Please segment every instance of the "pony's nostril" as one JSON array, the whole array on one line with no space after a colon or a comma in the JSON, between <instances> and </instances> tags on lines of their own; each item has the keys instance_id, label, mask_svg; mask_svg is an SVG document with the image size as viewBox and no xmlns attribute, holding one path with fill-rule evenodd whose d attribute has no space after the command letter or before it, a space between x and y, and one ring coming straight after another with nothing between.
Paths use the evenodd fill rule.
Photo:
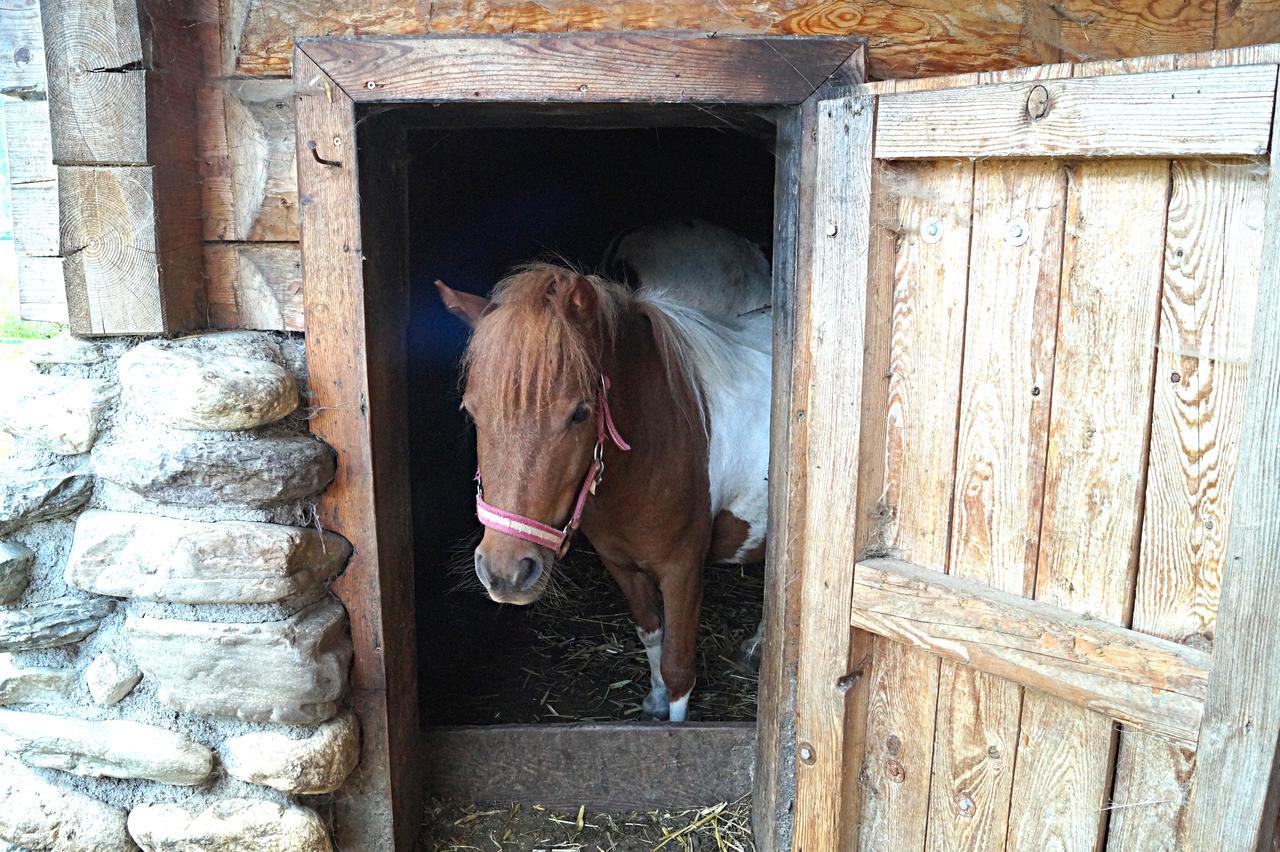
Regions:
<instances>
[{"instance_id":1,"label":"pony's nostril","mask_svg":"<svg viewBox=\"0 0 1280 852\"><path fill-rule=\"evenodd\" d=\"M540 562L530 557L521 558L519 565L520 569L515 582L516 587L522 590L526 590L532 587L538 581L543 569Z\"/></svg>"},{"instance_id":2,"label":"pony's nostril","mask_svg":"<svg viewBox=\"0 0 1280 852\"><path fill-rule=\"evenodd\" d=\"M474 556L475 562L475 572L479 580L487 587L490 583L490 576L487 569L485 557L481 553L477 551Z\"/></svg>"}]
</instances>

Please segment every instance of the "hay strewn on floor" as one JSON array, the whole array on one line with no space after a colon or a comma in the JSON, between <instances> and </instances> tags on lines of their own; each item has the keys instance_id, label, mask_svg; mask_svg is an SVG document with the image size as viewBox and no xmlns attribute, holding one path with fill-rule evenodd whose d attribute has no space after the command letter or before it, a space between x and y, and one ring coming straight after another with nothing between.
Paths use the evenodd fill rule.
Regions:
<instances>
[{"instance_id":1,"label":"hay strewn on floor","mask_svg":"<svg viewBox=\"0 0 1280 852\"><path fill-rule=\"evenodd\" d=\"M516 671L485 675L489 690L450 697L454 713L475 723L511 723L631 720L637 718L650 681L647 664L623 596L596 557L583 547L556 569L556 591L526 610L515 611L514 616L525 620L525 640L503 657L503 665ZM757 677L738 670L732 662L739 642L754 633L762 612L763 566L706 567L702 623L699 636L698 679L691 706L691 719L725 721L755 719ZM483 594L468 583L450 595Z\"/></svg>"},{"instance_id":2,"label":"hay strewn on floor","mask_svg":"<svg viewBox=\"0 0 1280 852\"><path fill-rule=\"evenodd\" d=\"M750 802L746 799L731 803L722 803L704 808L621 814L552 811L536 806L513 805L507 808L488 808L438 801L428 803L418 847L419 852L454 852L460 850L543 852L697 852L754 852L750 829Z\"/></svg>"}]
</instances>

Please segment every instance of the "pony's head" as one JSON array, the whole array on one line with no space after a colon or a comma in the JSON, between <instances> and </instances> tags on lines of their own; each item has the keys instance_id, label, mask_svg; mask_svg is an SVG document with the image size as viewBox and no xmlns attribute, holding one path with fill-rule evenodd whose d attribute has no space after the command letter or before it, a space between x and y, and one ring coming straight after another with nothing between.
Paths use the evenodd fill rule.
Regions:
<instances>
[{"instance_id":1,"label":"pony's head","mask_svg":"<svg viewBox=\"0 0 1280 852\"><path fill-rule=\"evenodd\" d=\"M465 354L463 407L476 426L479 480L485 506L513 519L507 532L489 524L475 552L475 572L494 601L529 605L544 594L557 557L555 544L531 540L519 523L531 520L549 529L562 530L569 522L596 453L603 357L612 342L622 297L618 285L551 264L536 264L522 267L495 287L491 299L458 292L436 282L446 308L472 326L473 334Z\"/></svg>"}]
</instances>

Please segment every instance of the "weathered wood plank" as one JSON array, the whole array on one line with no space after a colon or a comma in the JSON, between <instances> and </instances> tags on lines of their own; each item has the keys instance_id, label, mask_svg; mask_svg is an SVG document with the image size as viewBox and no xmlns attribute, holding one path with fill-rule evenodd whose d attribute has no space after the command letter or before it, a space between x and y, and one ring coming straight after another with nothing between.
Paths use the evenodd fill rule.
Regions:
<instances>
[{"instance_id":1,"label":"weathered wood plank","mask_svg":"<svg viewBox=\"0 0 1280 852\"><path fill-rule=\"evenodd\" d=\"M1217 0L1217 23L1214 46L1218 48L1229 48L1273 42L1280 42L1280 4L1275 0Z\"/></svg>"},{"instance_id":2,"label":"weathered wood plank","mask_svg":"<svg viewBox=\"0 0 1280 852\"><path fill-rule=\"evenodd\" d=\"M1280 547L1280 403L1280 125L1273 128L1268 194L1262 239L1262 260L1245 401L1235 490L1215 643L1215 660L1197 754L1198 783L1190 812L1190 847L1247 850L1270 847L1274 839L1280 791L1277 781L1277 746L1280 741L1280 683L1273 674L1280 669L1280 651L1274 619L1280 608L1280 586L1274 579L1275 558Z\"/></svg>"},{"instance_id":3,"label":"weathered wood plank","mask_svg":"<svg viewBox=\"0 0 1280 852\"><path fill-rule=\"evenodd\" d=\"M54 257L59 251L59 218L57 168L53 165L49 129L48 104L42 100L13 100L5 98L1 104L9 166L9 187L12 207L14 246L18 255Z\"/></svg>"},{"instance_id":4,"label":"weathered wood plank","mask_svg":"<svg viewBox=\"0 0 1280 852\"><path fill-rule=\"evenodd\" d=\"M951 495L950 573L1017 595L1029 594L1043 493L1043 460L1047 437L1063 223L1064 179L1061 167L1050 161L987 161L975 166L972 249L968 266L969 296L958 421L954 489ZM940 671L933 781L927 793L931 841L957 848L1002 849L1009 811L1021 694L1018 685L944 660Z\"/></svg>"},{"instance_id":5,"label":"weathered wood plank","mask_svg":"<svg viewBox=\"0 0 1280 852\"><path fill-rule=\"evenodd\" d=\"M404 35L444 32L670 31L675 30L728 33L862 34L870 37L871 74L877 79L913 77L1034 64L1068 58L1114 57L1168 51L1204 50L1213 47L1213 3L1154 5L1148 0L1010 4L986 0L962 5L943 0L904 0L898 3L853 5L838 1L797 4L779 2L729 3L701 0L626 0L610 3L575 2L554 4L499 0L479 4L457 0L439 0L426 6L407 0L370 0L361 4L359 14L337 15L332 4L316 0L277 0L271 3L228 0L223 74L287 75L294 36L339 35ZM1280 36L1267 17L1271 0L1220 0L1218 47Z\"/></svg>"},{"instance_id":6,"label":"weathered wood plank","mask_svg":"<svg viewBox=\"0 0 1280 852\"><path fill-rule=\"evenodd\" d=\"M210 327L230 329L238 328L298 331L304 330L301 259L299 247L296 243L212 243L205 246L207 280L206 285Z\"/></svg>"},{"instance_id":7,"label":"weathered wood plank","mask_svg":"<svg viewBox=\"0 0 1280 852\"><path fill-rule=\"evenodd\" d=\"M371 120L362 127L361 148L357 147L354 103L301 50L295 59L299 173L305 306L312 327L307 336L309 384L316 412L310 423L313 432L339 452L336 479L318 500L317 518L323 526L343 533L354 545L355 555L331 588L348 608L354 651L352 683L357 703L373 716L367 722L386 734L375 754L366 751L353 782L390 807L374 834L362 839L371 848L411 848L419 814L418 764L411 758L417 748L418 718L414 644L394 640L413 633L413 575L408 530L404 379L404 326L408 317L404 264L405 180L395 169L403 140L382 122Z\"/></svg>"},{"instance_id":8,"label":"weathered wood plank","mask_svg":"<svg viewBox=\"0 0 1280 852\"><path fill-rule=\"evenodd\" d=\"M920 565L895 559L869 559L857 563L851 622L897 642L911 644L930 653L1128 723L1155 736L1193 744L1198 732L1211 661L1206 653L969 580L943 574ZM1044 808L1047 803L1039 799L1031 807Z\"/></svg>"},{"instance_id":9,"label":"weathered wood plank","mask_svg":"<svg viewBox=\"0 0 1280 852\"><path fill-rule=\"evenodd\" d=\"M765 639L758 682L757 745L752 815L754 840L760 852L785 852L791 848L792 816L795 794L795 690L799 648L799 598L801 569L798 546L803 540L803 476L791 477L791 471L803 471L807 448L805 423L793 410L793 398L807 386L807 373L797 372L809 362L802 354L806 349L807 308L810 284L808 265L800 260L802 240L807 246L811 229L813 180L815 163L813 137L818 112L815 100L788 111L778 125L776 152L772 314L773 322L773 357L771 413L769 527L790 530L795 534L770 536L767 544L764 601Z\"/></svg>"},{"instance_id":10,"label":"weathered wood plank","mask_svg":"<svg viewBox=\"0 0 1280 852\"><path fill-rule=\"evenodd\" d=\"M588 724L502 725L427 729L417 758L427 766L426 783L428 794L470 803L509 805L513 802L614 812L709 805L739 799L750 793L755 741L754 725L749 722L690 723L675 725L621 722Z\"/></svg>"},{"instance_id":11,"label":"weathered wood plank","mask_svg":"<svg viewBox=\"0 0 1280 852\"><path fill-rule=\"evenodd\" d=\"M146 165L148 148L144 56L137 0L41 0L44 37L49 75L48 84L54 155L59 164Z\"/></svg>"},{"instance_id":12,"label":"weathered wood plank","mask_svg":"<svg viewBox=\"0 0 1280 852\"><path fill-rule=\"evenodd\" d=\"M45 57L38 0L0 0L0 94L25 99L43 98L46 92Z\"/></svg>"},{"instance_id":13,"label":"weathered wood plank","mask_svg":"<svg viewBox=\"0 0 1280 852\"><path fill-rule=\"evenodd\" d=\"M884 469L883 484L869 505L875 526L871 550L942 567L946 562L957 409L963 343L973 166L964 162L900 164L883 172L874 189L889 221L877 221L898 246L888 246L892 301L886 317L891 337L886 405L881 407L884 437L875 448ZM860 766L861 848L912 848L924 846L938 663L930 654L897 643L876 641L873 648L869 679L865 754L856 756Z\"/></svg>"},{"instance_id":14,"label":"weathered wood plank","mask_svg":"<svg viewBox=\"0 0 1280 852\"><path fill-rule=\"evenodd\" d=\"M506 102L514 101L687 103L728 101L745 104L797 104L813 93L862 44L859 39L826 37L752 37L717 39L687 32L658 35L629 34L563 33L498 39L466 36L413 39L306 40L300 43L316 62L331 70L335 80L355 101Z\"/></svg>"},{"instance_id":15,"label":"weathered wood plank","mask_svg":"<svg viewBox=\"0 0 1280 852\"><path fill-rule=\"evenodd\" d=\"M1251 163L1174 161L1166 235L1150 456L1148 467L1141 550L1131 627L1138 630L1208 651L1214 631L1234 486L1262 241L1266 177ZM1190 799L1192 755L1126 730L1121 733L1108 844L1111 849L1187 849L1185 808Z\"/></svg>"},{"instance_id":16,"label":"weathered wood plank","mask_svg":"<svg viewBox=\"0 0 1280 852\"><path fill-rule=\"evenodd\" d=\"M68 321L67 295L63 273L63 260L59 257L33 257L21 256L16 259L19 285L19 316L22 320L64 323Z\"/></svg>"},{"instance_id":17,"label":"weathered wood plank","mask_svg":"<svg viewBox=\"0 0 1280 852\"><path fill-rule=\"evenodd\" d=\"M863 336L866 330L871 192L871 138L875 100L865 97L851 97L819 103L813 209L809 239L812 243L810 300L807 335L808 384L792 405L803 403L808 435L808 454L806 462L805 535L801 553L803 576L800 597L800 647L796 702L797 776L793 849L835 849L841 830L841 790L847 693L839 684L848 672L849 636L847 614L852 584L848 542L856 540L857 515L843 507L857 506L863 390Z\"/></svg>"},{"instance_id":18,"label":"weathered wood plank","mask_svg":"<svg viewBox=\"0 0 1280 852\"><path fill-rule=\"evenodd\" d=\"M1160 285L1169 166L1158 161L1088 161L1070 168L1049 442L1045 468L1045 491L1035 583L1035 599L1121 625L1126 622L1138 550L1149 428L1156 319ZM1099 841L1112 765L1114 730L1110 719L1044 693L1024 695L1008 835L1017 848L1094 849ZM1180 717L1170 709L1166 722Z\"/></svg>"},{"instance_id":19,"label":"weathered wood plank","mask_svg":"<svg viewBox=\"0 0 1280 852\"><path fill-rule=\"evenodd\" d=\"M1276 66L1244 66L1211 70L1197 69L1146 74L999 84L975 88L882 96L876 132L876 157L887 158L1088 156L1093 157L1163 157L1183 155L1254 155L1267 151L1276 82Z\"/></svg>"},{"instance_id":20,"label":"weathered wood plank","mask_svg":"<svg viewBox=\"0 0 1280 852\"><path fill-rule=\"evenodd\" d=\"M292 83L288 80L224 80L210 86L202 116L201 143L205 240L237 240L290 241L298 239L298 224L294 118L292 102Z\"/></svg>"}]
</instances>

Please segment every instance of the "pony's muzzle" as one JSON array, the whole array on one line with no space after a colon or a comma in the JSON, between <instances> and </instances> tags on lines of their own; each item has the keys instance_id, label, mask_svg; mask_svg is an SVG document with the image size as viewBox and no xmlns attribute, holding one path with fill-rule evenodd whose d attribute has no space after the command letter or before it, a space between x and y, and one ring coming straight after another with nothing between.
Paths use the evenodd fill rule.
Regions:
<instances>
[{"instance_id":1,"label":"pony's muzzle","mask_svg":"<svg viewBox=\"0 0 1280 852\"><path fill-rule=\"evenodd\" d=\"M475 572L493 600L504 603L526 604L531 603L540 595L537 588L545 569L544 558L534 550L511 554L485 554L483 546L475 551Z\"/></svg>"}]
</instances>

